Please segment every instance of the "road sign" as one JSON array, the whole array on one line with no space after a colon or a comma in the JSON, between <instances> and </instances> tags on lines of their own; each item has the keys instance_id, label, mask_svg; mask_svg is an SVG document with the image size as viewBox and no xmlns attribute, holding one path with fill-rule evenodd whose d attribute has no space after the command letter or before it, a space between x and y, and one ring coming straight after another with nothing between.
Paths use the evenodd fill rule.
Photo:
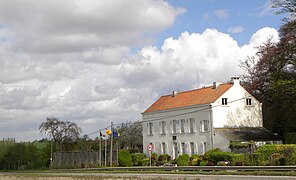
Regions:
<instances>
[{"instance_id":1,"label":"road sign","mask_svg":"<svg viewBox=\"0 0 296 180\"><path fill-rule=\"evenodd\" d=\"M147 148L147 150L151 152L153 149L153 145L152 144L148 144L146 148Z\"/></svg>"}]
</instances>

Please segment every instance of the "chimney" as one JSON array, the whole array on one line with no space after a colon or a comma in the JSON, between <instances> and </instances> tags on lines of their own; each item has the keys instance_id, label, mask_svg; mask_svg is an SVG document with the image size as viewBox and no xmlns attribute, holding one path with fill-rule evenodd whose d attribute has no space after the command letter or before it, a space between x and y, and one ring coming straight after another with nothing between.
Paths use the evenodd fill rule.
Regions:
<instances>
[{"instance_id":1,"label":"chimney","mask_svg":"<svg viewBox=\"0 0 296 180\"><path fill-rule=\"evenodd\" d=\"M180 92L177 91L172 91L172 97L174 97Z\"/></svg>"},{"instance_id":2,"label":"chimney","mask_svg":"<svg viewBox=\"0 0 296 180\"><path fill-rule=\"evenodd\" d=\"M238 76L234 76L232 77L231 78L231 83L233 83L235 85L239 85L240 83L240 77Z\"/></svg>"},{"instance_id":3,"label":"chimney","mask_svg":"<svg viewBox=\"0 0 296 180\"><path fill-rule=\"evenodd\" d=\"M221 82L213 82L213 86L212 89L216 89L222 84L224 83Z\"/></svg>"}]
</instances>

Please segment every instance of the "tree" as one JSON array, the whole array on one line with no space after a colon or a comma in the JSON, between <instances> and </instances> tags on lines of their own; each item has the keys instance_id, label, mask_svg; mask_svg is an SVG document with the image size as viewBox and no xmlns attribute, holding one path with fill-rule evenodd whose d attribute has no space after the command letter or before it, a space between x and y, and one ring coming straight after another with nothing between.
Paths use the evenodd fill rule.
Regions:
<instances>
[{"instance_id":1,"label":"tree","mask_svg":"<svg viewBox=\"0 0 296 180\"><path fill-rule=\"evenodd\" d=\"M58 143L62 149L66 150L70 150L72 144L78 140L81 132L81 130L77 125L76 123L68 121L61 121L57 118L53 117L48 117L46 121L41 123L39 127L40 133L49 135L53 138L54 142Z\"/></svg>"},{"instance_id":2,"label":"tree","mask_svg":"<svg viewBox=\"0 0 296 180\"><path fill-rule=\"evenodd\" d=\"M280 40L276 43L272 43L270 40L258 48L256 56L248 58L242 63L242 67L246 70L245 79L245 85L248 90L263 103L263 110L264 126L273 132L277 133L283 137L283 138L288 137L289 133L296 132L296 123L294 122L296 118L296 15L296 0L274 0L273 8L278 8L277 13L289 13L289 18L284 19L279 31L280 35Z\"/></svg>"},{"instance_id":3,"label":"tree","mask_svg":"<svg viewBox=\"0 0 296 180\"><path fill-rule=\"evenodd\" d=\"M141 122L128 122L126 123L122 123L122 125L116 128L116 132L117 131L120 133L120 137L118 138L120 149L127 149L131 151L132 152L142 152L143 146L143 131Z\"/></svg>"}]
</instances>

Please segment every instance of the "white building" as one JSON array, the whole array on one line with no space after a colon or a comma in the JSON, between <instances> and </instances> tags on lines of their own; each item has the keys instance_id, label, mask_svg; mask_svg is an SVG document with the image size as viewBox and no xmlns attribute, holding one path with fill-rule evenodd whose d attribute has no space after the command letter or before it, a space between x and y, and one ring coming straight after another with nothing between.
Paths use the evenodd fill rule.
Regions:
<instances>
[{"instance_id":1,"label":"white building","mask_svg":"<svg viewBox=\"0 0 296 180\"><path fill-rule=\"evenodd\" d=\"M153 152L160 154L169 154L173 159L182 154L203 154L210 149L218 147L225 151L229 151L229 140L232 140L230 133L234 133L238 134L233 136L235 140L249 140L245 137L240 137L240 127L250 128L246 131L252 130L255 134L252 140L266 141L271 133L267 132L267 137L261 138L259 134L267 131L262 126L262 105L249 93L240 85L240 81L238 77L233 77L230 83L213 83L213 86L199 89L182 92L174 92L170 95L162 96L145 111L142 113L143 133L143 141L144 153L148 154L147 145L152 144L154 148Z\"/></svg>"}]
</instances>

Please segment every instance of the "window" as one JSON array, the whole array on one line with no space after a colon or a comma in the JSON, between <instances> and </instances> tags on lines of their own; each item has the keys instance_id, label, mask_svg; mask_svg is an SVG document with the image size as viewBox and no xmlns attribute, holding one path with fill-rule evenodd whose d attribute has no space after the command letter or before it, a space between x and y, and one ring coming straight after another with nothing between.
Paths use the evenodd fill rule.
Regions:
<instances>
[{"instance_id":1,"label":"window","mask_svg":"<svg viewBox=\"0 0 296 180\"><path fill-rule=\"evenodd\" d=\"M190 126L190 130L189 128L190 132L191 133L195 132L195 119L194 118L190 118L189 122Z\"/></svg>"},{"instance_id":2,"label":"window","mask_svg":"<svg viewBox=\"0 0 296 180\"><path fill-rule=\"evenodd\" d=\"M209 130L209 120L202 120L204 121L200 121L200 128L201 132L208 132Z\"/></svg>"},{"instance_id":3,"label":"window","mask_svg":"<svg viewBox=\"0 0 296 180\"><path fill-rule=\"evenodd\" d=\"M228 103L227 102L227 98L222 98L222 105L227 105Z\"/></svg>"},{"instance_id":4,"label":"window","mask_svg":"<svg viewBox=\"0 0 296 180\"><path fill-rule=\"evenodd\" d=\"M181 119L181 133L184 133L185 131L185 119Z\"/></svg>"},{"instance_id":5,"label":"window","mask_svg":"<svg viewBox=\"0 0 296 180\"><path fill-rule=\"evenodd\" d=\"M190 146L191 156L194 154L196 154L194 146L194 142L190 142Z\"/></svg>"},{"instance_id":6,"label":"window","mask_svg":"<svg viewBox=\"0 0 296 180\"><path fill-rule=\"evenodd\" d=\"M250 105L248 106L252 105L252 100L251 102L252 99L251 98L247 98L246 101L246 105Z\"/></svg>"},{"instance_id":7,"label":"window","mask_svg":"<svg viewBox=\"0 0 296 180\"><path fill-rule=\"evenodd\" d=\"M183 143L185 142L181 143L181 147L182 153L183 154L187 153L185 151L185 143Z\"/></svg>"},{"instance_id":8,"label":"window","mask_svg":"<svg viewBox=\"0 0 296 180\"><path fill-rule=\"evenodd\" d=\"M175 134L177 133L177 127L178 121L177 120L173 120L173 122L172 133Z\"/></svg>"},{"instance_id":9,"label":"window","mask_svg":"<svg viewBox=\"0 0 296 180\"><path fill-rule=\"evenodd\" d=\"M165 154L166 154L166 145L163 141L162 146L162 153Z\"/></svg>"},{"instance_id":10,"label":"window","mask_svg":"<svg viewBox=\"0 0 296 180\"><path fill-rule=\"evenodd\" d=\"M160 126L160 134L164 134L162 135L166 134L166 121L161 121Z\"/></svg>"},{"instance_id":11,"label":"window","mask_svg":"<svg viewBox=\"0 0 296 180\"><path fill-rule=\"evenodd\" d=\"M148 124L147 122L148 130L148 135L153 135L153 124L154 123L150 122Z\"/></svg>"}]
</instances>

